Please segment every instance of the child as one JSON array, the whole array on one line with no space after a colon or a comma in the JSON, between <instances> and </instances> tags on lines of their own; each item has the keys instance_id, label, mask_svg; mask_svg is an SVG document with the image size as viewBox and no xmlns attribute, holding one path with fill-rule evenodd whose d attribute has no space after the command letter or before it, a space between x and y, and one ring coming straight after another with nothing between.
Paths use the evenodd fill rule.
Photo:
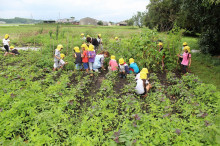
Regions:
<instances>
[{"instance_id":1,"label":"child","mask_svg":"<svg viewBox=\"0 0 220 146\"><path fill-rule=\"evenodd\" d=\"M158 43L159 47L159 52L162 52L163 48L163 43L161 42ZM162 61L162 66L164 69L164 62L165 54L163 52Z\"/></svg>"},{"instance_id":2,"label":"child","mask_svg":"<svg viewBox=\"0 0 220 146\"><path fill-rule=\"evenodd\" d=\"M59 67L59 62L61 58L60 57L60 52L63 48L63 47L60 43L55 50L54 61L54 66L53 71L57 70Z\"/></svg>"},{"instance_id":3,"label":"child","mask_svg":"<svg viewBox=\"0 0 220 146\"><path fill-rule=\"evenodd\" d=\"M147 79L147 74L144 72L140 72L140 80L139 78L136 82L137 84L135 88L137 94L142 95L144 96L142 97L146 97L147 96L147 92L150 90L151 86L151 85Z\"/></svg>"},{"instance_id":4,"label":"child","mask_svg":"<svg viewBox=\"0 0 220 146\"><path fill-rule=\"evenodd\" d=\"M135 74L139 73L139 69L136 63L135 63L133 58L130 58L129 60L130 66L129 67L130 73L135 73Z\"/></svg>"},{"instance_id":5,"label":"child","mask_svg":"<svg viewBox=\"0 0 220 146\"><path fill-rule=\"evenodd\" d=\"M86 37L84 35L84 33L81 33L81 39L84 43L86 39Z\"/></svg>"},{"instance_id":6,"label":"child","mask_svg":"<svg viewBox=\"0 0 220 146\"><path fill-rule=\"evenodd\" d=\"M75 66L76 70L81 70L82 68L82 60L81 53L79 49L79 47L74 47L75 53L75 59L76 57L75 62L76 65Z\"/></svg>"},{"instance_id":7,"label":"child","mask_svg":"<svg viewBox=\"0 0 220 146\"><path fill-rule=\"evenodd\" d=\"M181 56L183 55L184 51L184 47L188 46L187 45L187 42L184 42L183 45L183 47L182 47L180 56ZM182 62L182 58L181 57L179 57L180 64Z\"/></svg>"},{"instance_id":8,"label":"child","mask_svg":"<svg viewBox=\"0 0 220 146\"><path fill-rule=\"evenodd\" d=\"M147 68L144 68L140 71L143 72L145 72L148 76L148 72L149 73ZM138 73L135 78L136 80L140 79L140 73Z\"/></svg>"},{"instance_id":9,"label":"child","mask_svg":"<svg viewBox=\"0 0 220 146\"><path fill-rule=\"evenodd\" d=\"M11 50L10 54L15 55L19 55L20 54L17 49L14 49L14 46L10 46L10 50Z\"/></svg>"},{"instance_id":10,"label":"child","mask_svg":"<svg viewBox=\"0 0 220 146\"><path fill-rule=\"evenodd\" d=\"M88 56L88 46L86 44L82 44L81 47L83 51L83 53L81 55L84 69L85 69L88 74L88 59L89 61Z\"/></svg>"},{"instance_id":11,"label":"child","mask_svg":"<svg viewBox=\"0 0 220 146\"><path fill-rule=\"evenodd\" d=\"M102 34L98 34L98 36L97 40L99 44L99 45L101 48L102 51L103 49L103 45L101 35Z\"/></svg>"},{"instance_id":12,"label":"child","mask_svg":"<svg viewBox=\"0 0 220 146\"><path fill-rule=\"evenodd\" d=\"M94 49L94 47L91 43L89 46L88 56L89 60L89 68L91 72L93 70L93 66L95 59L96 53Z\"/></svg>"},{"instance_id":13,"label":"child","mask_svg":"<svg viewBox=\"0 0 220 146\"><path fill-rule=\"evenodd\" d=\"M118 65L116 59L115 61L115 56L113 55L112 54L111 59L109 62L109 71L117 71Z\"/></svg>"},{"instance_id":14,"label":"child","mask_svg":"<svg viewBox=\"0 0 220 146\"><path fill-rule=\"evenodd\" d=\"M187 46L185 47L184 48L184 52L182 56L178 55L178 57L181 57L183 59L181 63L182 65L184 75L188 70L188 65L190 68L191 64L191 59L190 48L191 47Z\"/></svg>"},{"instance_id":15,"label":"child","mask_svg":"<svg viewBox=\"0 0 220 146\"><path fill-rule=\"evenodd\" d=\"M9 53L9 45L10 43L9 36L10 35L6 34L4 39L3 40L3 45L6 51L4 55L5 56L7 56Z\"/></svg>"},{"instance_id":16,"label":"child","mask_svg":"<svg viewBox=\"0 0 220 146\"><path fill-rule=\"evenodd\" d=\"M125 63L123 58L120 58L119 61L119 66L120 78L126 78L126 74L129 74L129 69L127 64Z\"/></svg>"},{"instance_id":17,"label":"child","mask_svg":"<svg viewBox=\"0 0 220 146\"><path fill-rule=\"evenodd\" d=\"M69 64L63 60L65 58L65 54L60 54L60 58L61 58L59 62L59 68L61 68L61 69L65 66L63 65Z\"/></svg>"},{"instance_id":18,"label":"child","mask_svg":"<svg viewBox=\"0 0 220 146\"><path fill-rule=\"evenodd\" d=\"M107 51L102 51L102 52L97 55L96 54L95 60L93 65L93 69L94 71L99 72L99 68L100 70L102 68L104 71L105 69L103 63L104 65L104 58L109 57L109 52Z\"/></svg>"}]
</instances>

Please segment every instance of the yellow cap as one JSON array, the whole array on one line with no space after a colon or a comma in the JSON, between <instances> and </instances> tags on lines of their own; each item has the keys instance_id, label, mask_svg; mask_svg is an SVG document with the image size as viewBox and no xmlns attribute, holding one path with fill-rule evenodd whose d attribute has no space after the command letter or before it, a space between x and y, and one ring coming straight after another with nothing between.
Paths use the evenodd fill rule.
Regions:
<instances>
[{"instance_id":1,"label":"yellow cap","mask_svg":"<svg viewBox=\"0 0 220 146\"><path fill-rule=\"evenodd\" d=\"M94 45L90 44L89 47L88 51L89 50L90 51L94 51Z\"/></svg>"},{"instance_id":2,"label":"yellow cap","mask_svg":"<svg viewBox=\"0 0 220 146\"><path fill-rule=\"evenodd\" d=\"M62 59L65 57L65 54L61 53L60 56Z\"/></svg>"},{"instance_id":3,"label":"yellow cap","mask_svg":"<svg viewBox=\"0 0 220 146\"><path fill-rule=\"evenodd\" d=\"M9 37L9 35L7 33L5 36L5 39L8 39Z\"/></svg>"},{"instance_id":4,"label":"yellow cap","mask_svg":"<svg viewBox=\"0 0 220 146\"><path fill-rule=\"evenodd\" d=\"M147 74L144 72L140 72L140 79L147 79Z\"/></svg>"},{"instance_id":5,"label":"yellow cap","mask_svg":"<svg viewBox=\"0 0 220 146\"><path fill-rule=\"evenodd\" d=\"M185 42L184 41L183 46L187 46L187 43Z\"/></svg>"},{"instance_id":6,"label":"yellow cap","mask_svg":"<svg viewBox=\"0 0 220 146\"><path fill-rule=\"evenodd\" d=\"M130 58L129 61L130 65L132 63L134 63L134 59L132 58Z\"/></svg>"},{"instance_id":7,"label":"yellow cap","mask_svg":"<svg viewBox=\"0 0 220 146\"><path fill-rule=\"evenodd\" d=\"M118 40L118 37L115 37L115 40Z\"/></svg>"},{"instance_id":8,"label":"yellow cap","mask_svg":"<svg viewBox=\"0 0 220 146\"><path fill-rule=\"evenodd\" d=\"M63 49L63 47L60 43L57 47L57 50L61 51L59 50Z\"/></svg>"},{"instance_id":9,"label":"yellow cap","mask_svg":"<svg viewBox=\"0 0 220 146\"><path fill-rule=\"evenodd\" d=\"M90 37L90 35L87 35L87 37Z\"/></svg>"},{"instance_id":10,"label":"yellow cap","mask_svg":"<svg viewBox=\"0 0 220 146\"><path fill-rule=\"evenodd\" d=\"M74 49L76 53L80 53L79 47L74 47Z\"/></svg>"},{"instance_id":11,"label":"yellow cap","mask_svg":"<svg viewBox=\"0 0 220 146\"><path fill-rule=\"evenodd\" d=\"M161 42L158 43L159 46L163 46L163 43Z\"/></svg>"},{"instance_id":12,"label":"yellow cap","mask_svg":"<svg viewBox=\"0 0 220 146\"><path fill-rule=\"evenodd\" d=\"M149 73L147 68L143 68L141 71L141 72L145 72L147 75Z\"/></svg>"},{"instance_id":13,"label":"yellow cap","mask_svg":"<svg viewBox=\"0 0 220 146\"><path fill-rule=\"evenodd\" d=\"M81 47L81 48L85 48L85 50L88 50L88 46L86 44L82 44Z\"/></svg>"},{"instance_id":14,"label":"yellow cap","mask_svg":"<svg viewBox=\"0 0 220 146\"><path fill-rule=\"evenodd\" d=\"M189 51L187 52L190 53L190 47L189 46L185 46L184 49L185 50Z\"/></svg>"},{"instance_id":15,"label":"yellow cap","mask_svg":"<svg viewBox=\"0 0 220 146\"><path fill-rule=\"evenodd\" d=\"M101 37L101 34L98 34L99 37Z\"/></svg>"},{"instance_id":16,"label":"yellow cap","mask_svg":"<svg viewBox=\"0 0 220 146\"><path fill-rule=\"evenodd\" d=\"M14 46L10 46L10 49L14 49Z\"/></svg>"},{"instance_id":17,"label":"yellow cap","mask_svg":"<svg viewBox=\"0 0 220 146\"><path fill-rule=\"evenodd\" d=\"M111 55L111 59L115 59L115 56L113 55Z\"/></svg>"},{"instance_id":18,"label":"yellow cap","mask_svg":"<svg viewBox=\"0 0 220 146\"><path fill-rule=\"evenodd\" d=\"M122 58L119 59L119 64L124 64L124 59Z\"/></svg>"},{"instance_id":19,"label":"yellow cap","mask_svg":"<svg viewBox=\"0 0 220 146\"><path fill-rule=\"evenodd\" d=\"M81 33L81 36L84 36L84 33Z\"/></svg>"}]
</instances>

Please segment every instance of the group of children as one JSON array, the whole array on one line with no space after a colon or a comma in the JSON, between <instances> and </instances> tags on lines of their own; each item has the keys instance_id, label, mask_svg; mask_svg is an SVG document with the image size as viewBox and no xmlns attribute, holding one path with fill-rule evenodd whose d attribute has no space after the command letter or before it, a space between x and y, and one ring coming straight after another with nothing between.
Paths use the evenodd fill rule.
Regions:
<instances>
[{"instance_id":1,"label":"group of children","mask_svg":"<svg viewBox=\"0 0 220 146\"><path fill-rule=\"evenodd\" d=\"M81 52L79 47L74 47L75 53L74 55L75 59L75 66L76 70L80 70L84 69L87 72L92 74L93 71L98 72L102 69L105 70L104 65L104 59L110 56L108 51L102 51L101 53L97 54L95 48L100 45L102 50L102 43L101 34L98 34L98 39L89 37L91 36L84 37L84 34L81 34L82 38L82 40L84 40L83 44L81 46L82 51ZM137 84L135 88L137 94L144 95L144 97L149 90L150 90L151 86L151 85L148 80L147 75L148 77L148 69L144 68L140 71L138 66L135 62L133 58L129 58L129 65L125 62L123 58L120 58L117 63L115 55L111 55L111 58L108 64L108 70L111 71L119 71L120 78L126 78L127 73L128 74L132 74L136 75L136 82ZM177 55L178 56L182 66L183 72L186 73L191 65L191 59L190 48L185 41L183 44L182 53ZM64 61L65 55L61 53L63 47L60 43L55 50L54 61L54 66L53 71L63 68L68 63ZM3 38L3 44L6 51L4 55L5 56L9 54L15 55L20 53L12 46L9 47L9 46L10 42L8 33L7 35L6 33L4 40ZM159 45L159 52L163 52L163 44L162 42L159 42L158 47ZM164 68L164 62L165 54L163 53L162 61L162 65ZM115 37L115 40L118 41L118 37ZM88 43L87 45L85 42L86 40ZM11 52L9 52L9 48L10 48ZM98 46L97 44L98 41Z\"/></svg>"},{"instance_id":2,"label":"group of children","mask_svg":"<svg viewBox=\"0 0 220 146\"><path fill-rule=\"evenodd\" d=\"M185 42L184 41L183 46L180 52L182 52L176 56L180 57L179 58L178 63L179 61L182 69L182 71L184 74L188 72L188 67L192 66L191 65L191 59L190 48L187 44L187 42ZM163 48L163 43L161 42L158 43L159 48L159 52L162 52ZM162 62L162 67L164 67L164 64L165 54L163 51Z\"/></svg>"},{"instance_id":3,"label":"group of children","mask_svg":"<svg viewBox=\"0 0 220 146\"><path fill-rule=\"evenodd\" d=\"M20 54L17 49L14 48L14 46L10 46L9 48L10 43L9 36L10 35L6 34L3 40L3 45L6 51L4 55L5 56L9 55L7 54L15 55L19 55Z\"/></svg>"}]
</instances>

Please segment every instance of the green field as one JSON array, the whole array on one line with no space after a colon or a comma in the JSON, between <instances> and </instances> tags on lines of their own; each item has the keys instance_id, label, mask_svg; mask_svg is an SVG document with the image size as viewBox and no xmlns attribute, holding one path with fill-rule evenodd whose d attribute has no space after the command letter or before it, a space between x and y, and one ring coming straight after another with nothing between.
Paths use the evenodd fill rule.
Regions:
<instances>
[{"instance_id":1,"label":"green field","mask_svg":"<svg viewBox=\"0 0 220 146\"><path fill-rule=\"evenodd\" d=\"M190 69L191 73L184 76L180 73L176 55L179 51L183 42L186 41L190 45L192 49L198 49L198 45L197 38L183 37L179 31L167 34L144 28L140 29L136 27L115 27L76 26L64 25L57 27L57 25L25 25L20 26L0 26L0 35L2 39L7 32L10 36L11 43L16 47L23 46L38 46L42 48L38 51L20 51L21 55L15 57L11 56L3 57L4 52L0 50L0 79L1 83L0 98L0 145L7 145L126 145L219 145L219 99L220 95L219 66L219 59L213 61L211 57L196 54L192 54L192 66ZM115 55L117 60L123 57L127 63L129 58L133 57L140 68L147 67L149 70L149 80L153 87L146 98L136 95L134 89L136 85L134 74L128 75L126 79L120 79L117 72L110 73L103 71L92 76L82 71L76 71L73 56L73 46L81 46L82 42L79 37L81 33L95 37L101 32L104 44L104 49L109 51L111 55ZM64 69L54 72L52 71L54 50L60 42L64 47L63 53L66 55L65 61L70 62ZM161 59L163 55L157 51L157 40L163 40L165 48L164 53L166 54L165 63L165 70L161 66ZM120 38L119 43L114 40L115 36ZM105 59L106 69L109 58Z\"/></svg>"}]
</instances>

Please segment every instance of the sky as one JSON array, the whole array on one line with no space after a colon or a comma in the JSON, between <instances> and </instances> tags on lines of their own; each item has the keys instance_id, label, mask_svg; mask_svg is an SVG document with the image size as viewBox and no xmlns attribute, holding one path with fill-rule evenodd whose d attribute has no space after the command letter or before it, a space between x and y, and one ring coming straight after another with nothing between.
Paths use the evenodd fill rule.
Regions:
<instances>
[{"instance_id":1,"label":"sky","mask_svg":"<svg viewBox=\"0 0 220 146\"><path fill-rule=\"evenodd\" d=\"M12 18L16 17L29 18L44 20L54 20L66 18L75 17L76 20L80 20L81 18L88 17L94 18L98 20L117 22L125 20L131 18L138 11L144 12L148 3L149 5L149 0L0 0L1 5L0 12L0 18Z\"/></svg>"}]
</instances>

